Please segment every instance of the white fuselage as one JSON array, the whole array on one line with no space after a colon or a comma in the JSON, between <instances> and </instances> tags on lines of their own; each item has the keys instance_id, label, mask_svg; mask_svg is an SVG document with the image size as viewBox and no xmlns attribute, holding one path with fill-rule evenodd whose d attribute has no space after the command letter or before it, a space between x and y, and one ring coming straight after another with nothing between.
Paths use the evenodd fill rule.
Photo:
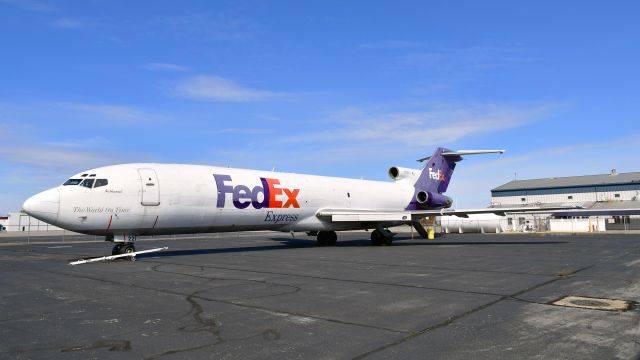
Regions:
<instances>
[{"instance_id":1,"label":"white fuselage","mask_svg":"<svg viewBox=\"0 0 640 360\"><path fill-rule=\"evenodd\" d=\"M165 164L126 164L98 168L78 174L70 179L102 179L106 185L87 187L80 185L62 185L33 196L24 203L24 210L41 220L66 229L82 233L111 236L258 230L299 231L328 231L358 229L370 226L360 222L331 222L316 216L319 209L352 209L401 210L407 207L414 194L413 179L407 178L392 182L373 181L195 165Z\"/></svg>"}]
</instances>

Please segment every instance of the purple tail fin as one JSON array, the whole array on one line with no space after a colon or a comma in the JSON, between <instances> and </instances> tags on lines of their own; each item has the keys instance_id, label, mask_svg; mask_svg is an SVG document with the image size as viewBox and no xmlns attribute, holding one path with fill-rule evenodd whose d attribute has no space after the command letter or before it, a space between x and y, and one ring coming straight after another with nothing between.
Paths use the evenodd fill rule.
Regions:
<instances>
[{"instance_id":1,"label":"purple tail fin","mask_svg":"<svg viewBox=\"0 0 640 360\"><path fill-rule=\"evenodd\" d=\"M427 162L420 176L414 185L415 188L436 193L443 193L447 190L449 183L457 162L463 159L459 156L443 156L442 152L451 152L451 150L444 148L438 148Z\"/></svg>"},{"instance_id":2,"label":"purple tail fin","mask_svg":"<svg viewBox=\"0 0 640 360\"><path fill-rule=\"evenodd\" d=\"M412 200L407 209L419 209L449 207L452 203L452 199L442 194L447 190L449 183L457 162L463 159L458 155L450 156L452 155L442 156L443 152L453 152L445 148L437 148L433 155L427 159L425 167L414 185L415 190Z\"/></svg>"},{"instance_id":3,"label":"purple tail fin","mask_svg":"<svg viewBox=\"0 0 640 360\"><path fill-rule=\"evenodd\" d=\"M435 152L432 156L417 161L427 161L426 164L414 185L414 195L410 203L407 207L406 210L422 209L447 208L452 205L453 200L443 194L447 189L457 162L463 159L461 155L504 153L504 150L463 150L453 151L443 148L437 148Z\"/></svg>"}]
</instances>

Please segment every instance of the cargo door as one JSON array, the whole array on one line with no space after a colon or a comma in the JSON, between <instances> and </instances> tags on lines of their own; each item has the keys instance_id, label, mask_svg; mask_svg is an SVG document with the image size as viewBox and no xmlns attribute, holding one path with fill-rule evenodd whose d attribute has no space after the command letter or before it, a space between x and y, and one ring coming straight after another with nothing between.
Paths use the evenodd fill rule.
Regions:
<instances>
[{"instance_id":1,"label":"cargo door","mask_svg":"<svg viewBox=\"0 0 640 360\"><path fill-rule=\"evenodd\" d=\"M140 176L142 191L141 204L145 206L156 206L160 204L160 193L159 184L158 180L157 175L154 169L146 168L142 168L138 170Z\"/></svg>"}]
</instances>

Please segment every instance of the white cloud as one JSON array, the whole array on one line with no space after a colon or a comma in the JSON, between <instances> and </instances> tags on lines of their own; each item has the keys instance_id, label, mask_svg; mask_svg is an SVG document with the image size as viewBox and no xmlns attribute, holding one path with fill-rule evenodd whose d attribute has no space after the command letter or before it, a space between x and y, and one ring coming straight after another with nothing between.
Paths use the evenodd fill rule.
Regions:
<instances>
[{"instance_id":1,"label":"white cloud","mask_svg":"<svg viewBox=\"0 0 640 360\"><path fill-rule=\"evenodd\" d=\"M104 147L113 145L111 140L101 137L94 137L96 136L79 139L75 139L63 141L48 141L43 143L43 145L69 149L78 149L96 147Z\"/></svg>"},{"instance_id":2,"label":"white cloud","mask_svg":"<svg viewBox=\"0 0 640 360\"><path fill-rule=\"evenodd\" d=\"M257 25L254 20L240 17L233 14L226 13L186 12L186 13L157 17L151 20L151 25L159 26L159 31L163 32L171 36L186 37L191 39L196 38L207 41L244 41L255 37L258 32Z\"/></svg>"},{"instance_id":3,"label":"white cloud","mask_svg":"<svg viewBox=\"0 0 640 360\"><path fill-rule=\"evenodd\" d=\"M248 135L255 135L269 133L272 131L270 129L260 128L223 128L225 129L220 129L208 131L209 134L219 134Z\"/></svg>"},{"instance_id":4,"label":"white cloud","mask_svg":"<svg viewBox=\"0 0 640 360\"><path fill-rule=\"evenodd\" d=\"M11 126L3 126L3 130L0 134L0 161L17 164L30 165L51 169L67 170L71 170L75 171L82 168L93 167L113 162L115 160L113 152L106 152L90 148L86 141L81 139L76 142L70 141L63 143L51 143L43 142L24 134L29 132L21 131L14 131ZM73 142L77 146L70 146Z\"/></svg>"},{"instance_id":5,"label":"white cloud","mask_svg":"<svg viewBox=\"0 0 640 360\"><path fill-rule=\"evenodd\" d=\"M76 29L83 28L88 26L88 24L79 20L71 18L61 18L54 20L51 24L53 27L65 29Z\"/></svg>"},{"instance_id":6,"label":"white cloud","mask_svg":"<svg viewBox=\"0 0 640 360\"><path fill-rule=\"evenodd\" d=\"M412 41L396 40L386 40L384 41L378 41L359 44L358 47L364 49L394 50L397 49L410 49L423 48L428 45L425 43Z\"/></svg>"},{"instance_id":7,"label":"white cloud","mask_svg":"<svg viewBox=\"0 0 640 360\"><path fill-rule=\"evenodd\" d=\"M188 71L188 68L184 66L168 63L147 63L142 65L143 68L150 71L167 72L183 72Z\"/></svg>"},{"instance_id":8,"label":"white cloud","mask_svg":"<svg viewBox=\"0 0 640 360\"><path fill-rule=\"evenodd\" d=\"M112 151L103 151L87 146L82 146L83 140L73 141L67 143L46 143L27 135L28 131L23 128L19 131L12 131L11 125L2 124L2 132L0 132L0 166L3 170L0 179L0 186L5 190L0 195L0 213L19 210L23 202L27 197L45 189L55 186L61 183L69 176L80 171L105 165L122 162L126 158L123 154Z\"/></svg>"},{"instance_id":9,"label":"white cloud","mask_svg":"<svg viewBox=\"0 0 640 360\"><path fill-rule=\"evenodd\" d=\"M433 43L395 40L396 41L381 41L359 44L360 51L371 51L384 52L385 56L381 58L382 64L380 71L386 73L409 73L415 80L412 86L414 92L420 94L441 94L458 88L464 84L476 82L496 74L503 74L504 70L524 66L537 60L534 52L522 45L511 43L496 43L480 44L472 46L451 48Z\"/></svg>"},{"instance_id":10,"label":"white cloud","mask_svg":"<svg viewBox=\"0 0 640 360\"><path fill-rule=\"evenodd\" d=\"M177 85L174 90L174 95L181 97L204 101L225 102L240 102L261 101L283 96L286 94L254 89L242 86L230 80L215 76L199 75L184 80Z\"/></svg>"},{"instance_id":11,"label":"white cloud","mask_svg":"<svg viewBox=\"0 0 640 360\"><path fill-rule=\"evenodd\" d=\"M89 114L90 118L94 120L99 119L104 119L117 122L118 123L136 123L150 121L158 116L154 115L135 107L117 105L107 104L95 104L83 103L64 102L55 104L66 109L82 113Z\"/></svg>"},{"instance_id":12,"label":"white cloud","mask_svg":"<svg viewBox=\"0 0 640 360\"><path fill-rule=\"evenodd\" d=\"M97 154L89 153L82 151L72 150L51 146L34 146L34 144L29 144L28 146L20 145L7 146L4 144L0 146L0 159L7 161L38 166L72 168L92 166L93 167L98 163L104 163L104 159Z\"/></svg>"},{"instance_id":13,"label":"white cloud","mask_svg":"<svg viewBox=\"0 0 640 360\"><path fill-rule=\"evenodd\" d=\"M44 2L33 0L0 0L0 3L8 4L16 6L28 11L41 12L50 12L58 10L56 7L50 4Z\"/></svg>"},{"instance_id":14,"label":"white cloud","mask_svg":"<svg viewBox=\"0 0 640 360\"><path fill-rule=\"evenodd\" d=\"M498 44L480 45L457 48L448 48L423 42L396 40L370 42L361 44L358 48L369 50L393 50L399 54L396 58L397 64L401 67L411 68L415 70L424 69L442 71L453 71L495 68L515 63L532 61L528 48L514 44Z\"/></svg>"},{"instance_id":15,"label":"white cloud","mask_svg":"<svg viewBox=\"0 0 640 360\"><path fill-rule=\"evenodd\" d=\"M510 64L528 62L532 60L526 48L508 44L506 45L474 46L465 48L443 49L427 49L415 52L407 53L398 57L398 63L401 67L405 67L417 70L421 69L435 71L443 73L456 73L462 71L466 72L484 70L502 67L506 66Z\"/></svg>"},{"instance_id":16,"label":"white cloud","mask_svg":"<svg viewBox=\"0 0 640 360\"><path fill-rule=\"evenodd\" d=\"M306 133L284 139L285 142L313 142L350 143L355 145L364 144L393 145L405 148L412 147L422 147L455 142L463 138L481 134L491 133L524 125L545 115L551 110L551 106L529 106L482 105L463 108L434 110L418 112L382 113L371 111L364 111L352 108L338 114L331 120L337 122L337 126L330 130L316 131L312 134Z\"/></svg>"},{"instance_id":17,"label":"white cloud","mask_svg":"<svg viewBox=\"0 0 640 360\"><path fill-rule=\"evenodd\" d=\"M114 146L112 140L118 140L99 136L85 136L80 126L76 131L72 125L61 132L54 131L49 132L46 126L41 126L29 120L29 116L13 115L6 116L0 107L0 166L0 186L5 192L0 191L0 211L18 211L22 203L28 196L61 183L69 176L83 170L118 163L131 162L133 157L138 161L145 161L149 157L142 151L138 150L134 152L125 146ZM66 120L69 112L55 115ZM50 115L55 111L53 106L46 109ZM92 117L91 123L97 122Z\"/></svg>"}]
</instances>

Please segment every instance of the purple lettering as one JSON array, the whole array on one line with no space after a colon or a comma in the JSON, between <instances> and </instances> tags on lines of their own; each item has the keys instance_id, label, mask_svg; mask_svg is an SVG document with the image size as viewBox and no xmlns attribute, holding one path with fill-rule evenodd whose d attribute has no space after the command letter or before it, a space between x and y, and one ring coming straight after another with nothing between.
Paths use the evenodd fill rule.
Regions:
<instances>
[{"instance_id":1,"label":"purple lettering","mask_svg":"<svg viewBox=\"0 0 640 360\"><path fill-rule=\"evenodd\" d=\"M266 179L260 178L263 187L257 186L253 188L252 195L252 204L255 209L268 208L269 206L269 188ZM261 202L258 201L258 196L259 192L263 194L263 201Z\"/></svg>"},{"instance_id":2,"label":"purple lettering","mask_svg":"<svg viewBox=\"0 0 640 360\"><path fill-rule=\"evenodd\" d=\"M228 175L223 175L213 174L216 182L218 192L217 203L217 208L224 208L226 198L226 194L233 192L233 187L224 185L225 181L232 181L231 177Z\"/></svg>"},{"instance_id":3,"label":"purple lettering","mask_svg":"<svg viewBox=\"0 0 640 360\"><path fill-rule=\"evenodd\" d=\"M251 201L243 202L240 200L249 199L250 201L251 197L248 195L253 194L248 187L244 185L237 185L233 190L233 202L234 206L238 209L243 209L248 207L251 203Z\"/></svg>"},{"instance_id":4,"label":"purple lettering","mask_svg":"<svg viewBox=\"0 0 640 360\"><path fill-rule=\"evenodd\" d=\"M298 208L300 207L297 199L300 189L289 189L281 186L278 179L260 178L261 184L252 188L245 185L238 185L234 186L225 184L232 181L232 177L229 175L213 174L216 182L217 190L217 208L225 208L227 194L231 194L234 207L238 209L244 209L252 205L254 209L291 207ZM283 218L277 218L274 216L276 222L283 221ZM282 196L287 197L283 207L283 200Z\"/></svg>"}]
</instances>

